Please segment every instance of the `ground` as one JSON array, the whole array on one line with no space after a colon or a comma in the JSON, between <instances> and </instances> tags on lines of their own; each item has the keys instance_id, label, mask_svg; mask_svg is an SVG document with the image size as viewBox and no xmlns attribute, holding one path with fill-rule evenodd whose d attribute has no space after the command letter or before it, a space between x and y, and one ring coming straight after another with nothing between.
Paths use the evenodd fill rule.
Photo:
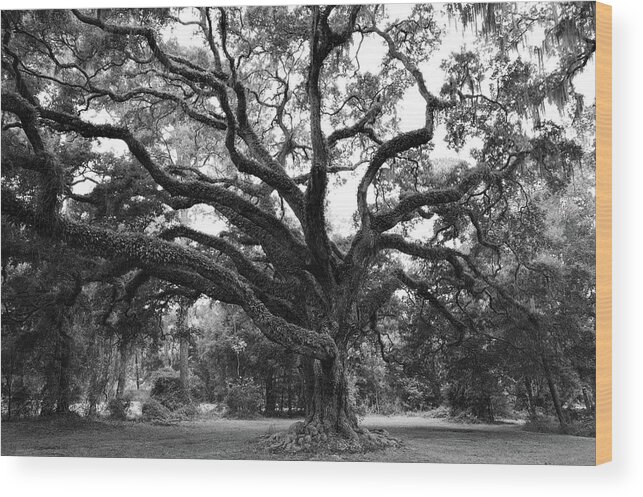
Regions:
<instances>
[{"instance_id":1,"label":"ground","mask_svg":"<svg viewBox=\"0 0 643 497\"><path fill-rule=\"evenodd\" d=\"M405 416L369 416L362 423L369 428L382 428L403 441L403 446L364 454L345 454L341 456L315 456L300 454L271 454L261 450L256 442L259 437L286 429L294 420L282 419L234 420L214 419L185 422L172 426L162 426L139 422L112 422L73 420L37 420L2 423L2 456L51 456L231 459L266 459L295 460L312 459L356 461L455 463L535 464L586 465L594 464L595 439L590 438L525 432L519 424L458 424L439 419Z\"/></svg>"}]
</instances>

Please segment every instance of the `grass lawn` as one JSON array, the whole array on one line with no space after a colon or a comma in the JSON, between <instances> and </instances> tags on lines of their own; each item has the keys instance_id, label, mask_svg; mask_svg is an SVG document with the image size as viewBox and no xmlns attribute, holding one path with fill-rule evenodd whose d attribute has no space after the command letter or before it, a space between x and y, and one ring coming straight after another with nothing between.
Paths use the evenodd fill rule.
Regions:
<instances>
[{"instance_id":1,"label":"grass lawn","mask_svg":"<svg viewBox=\"0 0 643 497\"><path fill-rule=\"evenodd\" d=\"M451 423L443 420L420 417L392 416L369 416L362 423L369 428L383 428L404 442L402 447L363 454L350 454L339 456L317 456L308 454L276 455L259 450L256 443L257 437L286 429L295 420L283 419L233 420L215 419L186 422L173 426L161 426L140 422L127 422L68 420L36 420L2 423L1 456L53 456L165 458L309 460L454 463L539 464L588 465L594 464L595 439L553 434L524 432L519 424L471 425Z\"/></svg>"}]
</instances>

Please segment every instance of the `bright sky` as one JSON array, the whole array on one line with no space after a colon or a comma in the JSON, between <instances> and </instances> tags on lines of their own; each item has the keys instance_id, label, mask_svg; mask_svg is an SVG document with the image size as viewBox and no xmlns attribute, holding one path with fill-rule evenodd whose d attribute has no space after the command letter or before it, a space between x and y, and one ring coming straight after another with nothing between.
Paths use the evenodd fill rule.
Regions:
<instances>
[{"instance_id":1,"label":"bright sky","mask_svg":"<svg viewBox=\"0 0 643 497\"><path fill-rule=\"evenodd\" d=\"M463 46L472 47L476 40L476 34L470 29L463 30L444 15L437 18L444 30L441 47L427 61L419 66L424 76L429 90L437 95L445 80L445 75L439 64L452 53L460 51ZM333 185L328 191L328 218L332 231L338 234L347 235L353 231L352 219L356 209L356 188L366 165L351 173L341 173L346 182L340 186ZM370 36L365 38L358 54L356 45L352 46L351 55L357 57L362 72L378 73L381 68L387 48L379 37ZM398 109L401 130L405 131L421 127L424 122L424 102L416 87L412 87L407 92ZM200 230L213 234L217 233L226 227L211 208L205 208L201 206L182 216L182 221ZM480 145L472 142L459 152L449 149L444 141L445 128L437 125L433 142L432 159L445 159L470 160L470 149ZM577 90L584 96L587 105L595 101L595 75L594 60L591 60L585 70L573 80ZM202 38L193 36L194 26L177 25L174 29L163 34L166 38L175 37L182 46L200 45L204 43ZM391 19L407 17L413 8L412 4L390 4L386 6ZM97 146L97 150L126 151L124 144L105 139ZM75 187L77 191L85 193L93 188L93 183L86 182ZM553 120L558 119L558 110L549 109L547 117ZM103 114L90 117L98 121L108 121L110 116ZM444 4L434 4L436 11L441 11Z\"/></svg>"}]
</instances>

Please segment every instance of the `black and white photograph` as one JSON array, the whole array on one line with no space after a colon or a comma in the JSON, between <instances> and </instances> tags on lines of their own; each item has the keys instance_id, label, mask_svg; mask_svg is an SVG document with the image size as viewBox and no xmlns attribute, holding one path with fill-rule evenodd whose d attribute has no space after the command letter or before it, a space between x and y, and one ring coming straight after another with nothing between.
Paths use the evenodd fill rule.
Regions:
<instances>
[{"instance_id":1,"label":"black and white photograph","mask_svg":"<svg viewBox=\"0 0 643 497\"><path fill-rule=\"evenodd\" d=\"M268 5L135 8L32 9L2 11L1 456L550 465L588 466L597 463L597 4L593 2L548 2Z\"/></svg>"}]
</instances>

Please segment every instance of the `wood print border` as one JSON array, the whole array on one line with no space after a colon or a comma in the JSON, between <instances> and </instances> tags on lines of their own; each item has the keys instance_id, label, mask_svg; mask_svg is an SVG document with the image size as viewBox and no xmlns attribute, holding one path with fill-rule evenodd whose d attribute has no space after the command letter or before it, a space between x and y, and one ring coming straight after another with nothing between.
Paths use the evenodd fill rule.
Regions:
<instances>
[{"instance_id":1,"label":"wood print border","mask_svg":"<svg viewBox=\"0 0 643 497\"><path fill-rule=\"evenodd\" d=\"M612 457L612 219L611 210L612 194L612 19L612 9L609 5L596 3L596 34L597 38L596 61L596 166L597 170L596 177L597 200L596 209L596 276L597 280L596 317L596 465L611 461Z\"/></svg>"}]
</instances>

